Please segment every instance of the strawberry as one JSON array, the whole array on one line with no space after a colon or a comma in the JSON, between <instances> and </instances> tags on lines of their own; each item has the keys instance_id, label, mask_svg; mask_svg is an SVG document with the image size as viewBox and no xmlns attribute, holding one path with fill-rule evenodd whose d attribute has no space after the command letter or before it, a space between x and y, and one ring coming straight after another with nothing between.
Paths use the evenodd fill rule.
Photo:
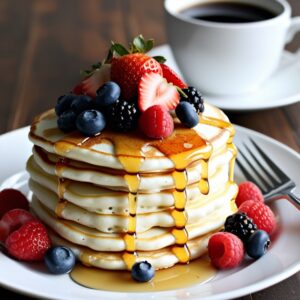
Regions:
<instances>
[{"instance_id":1,"label":"strawberry","mask_svg":"<svg viewBox=\"0 0 300 300\"><path fill-rule=\"evenodd\" d=\"M175 109L179 102L180 98L179 94L175 86L168 84L166 80L161 75L154 73L148 73L143 75L139 83L139 91L138 104L139 108L142 112L146 110L150 107L156 105L164 106L163 107L168 110L172 110Z\"/></svg>"},{"instance_id":2,"label":"strawberry","mask_svg":"<svg viewBox=\"0 0 300 300\"><path fill-rule=\"evenodd\" d=\"M225 232L219 232L212 235L209 240L208 245L208 253L212 263L216 268L223 269L227 269L236 267L240 264L244 256L244 252L245 252L243 243L238 237L231 233Z\"/></svg>"},{"instance_id":3,"label":"strawberry","mask_svg":"<svg viewBox=\"0 0 300 300\"><path fill-rule=\"evenodd\" d=\"M20 227L27 222L35 219L28 211L21 209L15 209L8 211L2 218L0 222L0 242L4 242L8 235L12 232L16 230Z\"/></svg>"},{"instance_id":4,"label":"strawberry","mask_svg":"<svg viewBox=\"0 0 300 300\"><path fill-rule=\"evenodd\" d=\"M129 54L116 58L112 59L111 66L111 80L119 84L121 88L121 95L124 100L129 100L136 97L138 93L138 85L141 78L144 74L150 72L157 73L162 76L162 70L160 64L153 58L143 53L132 53L134 54Z\"/></svg>"},{"instance_id":5,"label":"strawberry","mask_svg":"<svg viewBox=\"0 0 300 300\"><path fill-rule=\"evenodd\" d=\"M244 202L248 200L253 200L264 203L264 198L262 193L260 189L252 182L248 181L246 181L239 184L239 189L238 194L235 201L238 207Z\"/></svg>"},{"instance_id":6,"label":"strawberry","mask_svg":"<svg viewBox=\"0 0 300 300\"><path fill-rule=\"evenodd\" d=\"M187 88L187 86L175 71L173 71L170 67L165 64L160 64L161 68L162 68L163 76L167 81L167 82L171 83L176 86L182 89Z\"/></svg>"},{"instance_id":7,"label":"strawberry","mask_svg":"<svg viewBox=\"0 0 300 300\"><path fill-rule=\"evenodd\" d=\"M17 229L21 226L27 222L31 220L34 220L34 218L28 211L21 209L14 209L9 211L2 217L2 218L0 222L0 242L4 242L10 233Z\"/></svg>"},{"instance_id":8,"label":"strawberry","mask_svg":"<svg viewBox=\"0 0 300 300\"><path fill-rule=\"evenodd\" d=\"M142 132L148 137L158 139L167 137L171 135L174 129L174 125L173 120L171 116L167 110L163 106L155 105L148 108L141 116L139 120L139 127Z\"/></svg>"},{"instance_id":9,"label":"strawberry","mask_svg":"<svg viewBox=\"0 0 300 300\"><path fill-rule=\"evenodd\" d=\"M91 72L91 75L85 78L72 89L72 93L76 94L77 95L87 95L93 98L97 97L96 96L96 91L106 82L110 80L110 64L103 64L100 68L96 69Z\"/></svg>"},{"instance_id":10,"label":"strawberry","mask_svg":"<svg viewBox=\"0 0 300 300\"><path fill-rule=\"evenodd\" d=\"M15 208L21 208L27 210L29 210L29 203L26 197L19 191L15 189L5 189L0 192L0 218L7 212Z\"/></svg>"},{"instance_id":11,"label":"strawberry","mask_svg":"<svg viewBox=\"0 0 300 300\"><path fill-rule=\"evenodd\" d=\"M270 234L275 230L276 226L276 219L274 214L270 208L262 202L258 202L254 200L250 200L243 202L239 207L239 211L242 212L246 213L248 217L252 218L253 222L256 224L257 228L265 231L269 234Z\"/></svg>"},{"instance_id":12,"label":"strawberry","mask_svg":"<svg viewBox=\"0 0 300 300\"><path fill-rule=\"evenodd\" d=\"M45 253L51 246L51 242L48 236L46 228L43 224L36 220L32 220L24 224L17 230L16 230L9 235L5 242L5 246L7 250L9 255L19 260L28 261L39 261L43 260Z\"/></svg>"}]
</instances>

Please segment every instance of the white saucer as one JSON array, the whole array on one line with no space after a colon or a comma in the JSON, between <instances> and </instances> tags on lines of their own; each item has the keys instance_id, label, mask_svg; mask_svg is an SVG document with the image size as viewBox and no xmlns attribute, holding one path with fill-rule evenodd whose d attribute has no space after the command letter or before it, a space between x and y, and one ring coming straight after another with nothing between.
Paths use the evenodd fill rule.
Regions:
<instances>
[{"instance_id":1,"label":"white saucer","mask_svg":"<svg viewBox=\"0 0 300 300\"><path fill-rule=\"evenodd\" d=\"M268 109L292 104L300 101L300 54L296 61L296 55L284 50L281 60L279 68L268 81L263 84L259 90L253 93L240 96L226 96L204 95L206 100L212 104L222 109L232 111L250 111ZM181 73L176 63L169 45L165 44L154 48L150 52L151 56L158 55L164 56L167 60L167 64L177 72Z\"/></svg>"},{"instance_id":2,"label":"white saucer","mask_svg":"<svg viewBox=\"0 0 300 300\"><path fill-rule=\"evenodd\" d=\"M241 267L226 271L219 271L214 279L205 283L186 288L161 292L129 293L120 293L88 289L73 282L68 275L56 275L49 274L43 264L28 264L19 262L12 259L0 252L0 286L25 294L46 299L67 300L97 300L102 299L109 300L158 300L162 299L171 300L181 299L192 300L202 300L231 299L252 293L270 286L279 282L294 274L300 270L300 253L299 249L300 239L300 224L299 211L285 200L276 202L272 208L276 211L282 230L266 255L259 259L250 263L245 262ZM28 140L29 127L27 127L0 136L0 163L1 167L0 178L0 189L11 187L17 188L28 194L27 180L28 176L25 171L25 163L31 152L32 145ZM300 163L300 155L282 144L266 136L239 126L235 126L236 130L235 144L239 145L244 140L251 137L268 153L272 153L272 157L286 173L289 177L293 179L297 186L296 194L299 195L300 179L299 175ZM237 181L244 180L236 168L235 176Z\"/></svg>"}]
</instances>

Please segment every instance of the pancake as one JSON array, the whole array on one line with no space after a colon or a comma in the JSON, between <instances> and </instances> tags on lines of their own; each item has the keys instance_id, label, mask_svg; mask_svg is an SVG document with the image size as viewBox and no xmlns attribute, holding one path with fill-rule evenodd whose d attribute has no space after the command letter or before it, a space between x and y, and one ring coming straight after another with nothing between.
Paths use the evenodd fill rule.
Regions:
<instances>
[{"instance_id":1,"label":"pancake","mask_svg":"<svg viewBox=\"0 0 300 300\"><path fill-rule=\"evenodd\" d=\"M66 134L57 128L57 117L52 109L35 118L28 136L34 145L32 154L27 163L27 170L30 175L29 185L33 193L32 208L34 212L51 230L54 243L67 245L74 250L80 261L87 265L107 269L130 269L136 261L147 260L157 269L170 267L177 263L185 263L200 256L205 253L209 237L223 226L226 217L236 211L234 202L237 192L237 186L233 179L233 172L236 150L233 144L234 128L224 113L215 107L205 103L205 112L200 116L198 125L192 129L184 128L174 116L175 128L173 134L168 138L160 140L153 140L145 138L137 131L124 134L105 130L97 136L85 137L76 131Z\"/></svg>"}]
</instances>

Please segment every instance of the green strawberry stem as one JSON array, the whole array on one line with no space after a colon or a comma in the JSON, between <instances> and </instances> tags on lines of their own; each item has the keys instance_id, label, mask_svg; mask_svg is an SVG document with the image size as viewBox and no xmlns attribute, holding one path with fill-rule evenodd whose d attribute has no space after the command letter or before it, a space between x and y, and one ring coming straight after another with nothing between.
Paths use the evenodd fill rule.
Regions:
<instances>
[{"instance_id":1,"label":"green strawberry stem","mask_svg":"<svg viewBox=\"0 0 300 300\"><path fill-rule=\"evenodd\" d=\"M177 86L176 87L176 88L180 95L186 98L188 98L188 96L184 93L182 89Z\"/></svg>"}]
</instances>

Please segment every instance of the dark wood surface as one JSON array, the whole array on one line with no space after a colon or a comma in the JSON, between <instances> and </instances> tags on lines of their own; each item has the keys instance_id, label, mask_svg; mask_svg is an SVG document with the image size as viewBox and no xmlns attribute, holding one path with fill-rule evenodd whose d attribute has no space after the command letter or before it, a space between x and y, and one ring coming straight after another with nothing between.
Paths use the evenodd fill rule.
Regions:
<instances>
[{"instance_id":1,"label":"dark wood surface","mask_svg":"<svg viewBox=\"0 0 300 300\"><path fill-rule=\"evenodd\" d=\"M36 0L0 0L0 134L30 124L35 115L53 106L58 96L69 90L79 80L79 70L86 67L102 58L107 50L108 43L112 40L127 43L134 36L140 33L147 37L154 37L157 45L166 43L166 35L164 25L163 4L161 0L142 1L126 0ZM300 152L300 102L286 107L256 112L228 114L234 123L256 130L272 137ZM265 299L295 300L300 298L300 272L290 278L265 290L240 298L244 300L257 299ZM31 299L1 288L0 295L1 299ZM290 0L295 15L300 15L300 0ZM295 51L300 44L299 35L287 49Z\"/></svg>"}]
</instances>

